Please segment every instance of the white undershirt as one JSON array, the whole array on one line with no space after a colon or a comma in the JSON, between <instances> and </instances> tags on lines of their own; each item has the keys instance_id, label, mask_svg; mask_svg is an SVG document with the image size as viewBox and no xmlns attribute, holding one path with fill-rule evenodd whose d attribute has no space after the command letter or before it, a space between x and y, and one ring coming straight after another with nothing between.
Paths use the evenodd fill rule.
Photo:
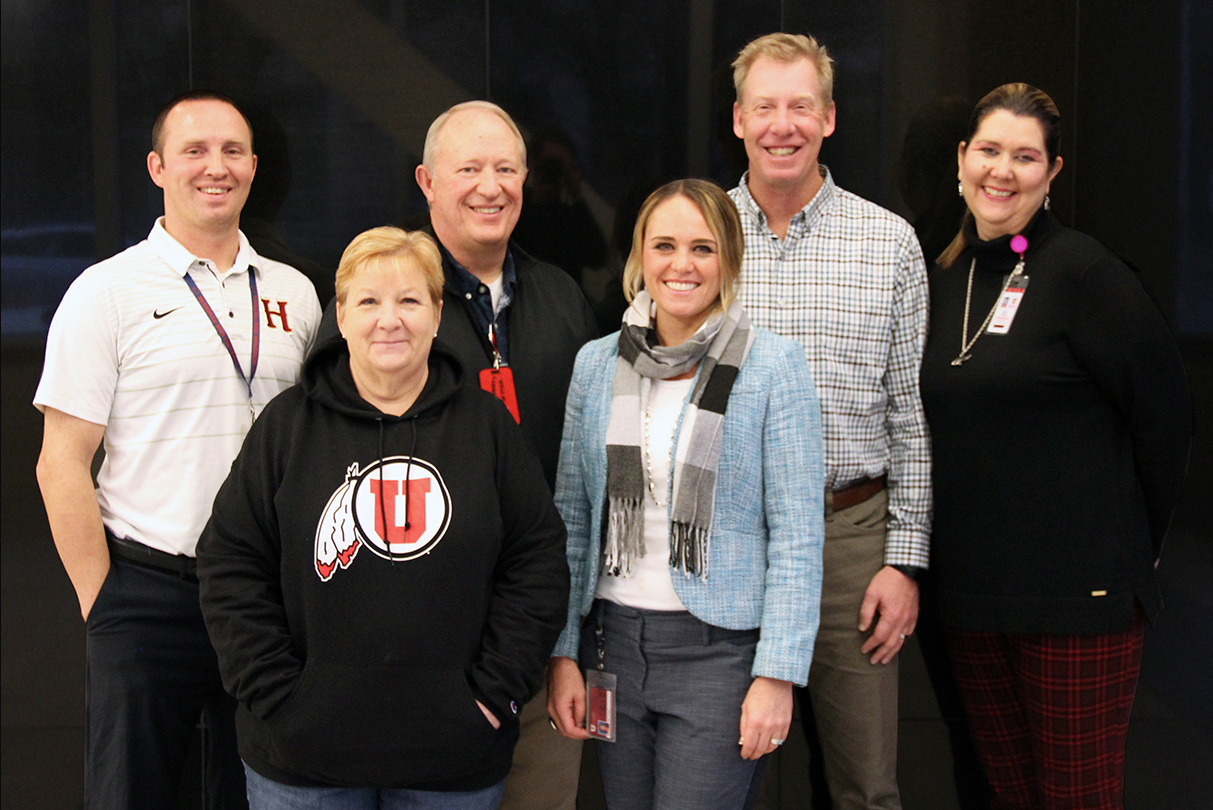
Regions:
<instances>
[{"instance_id":1,"label":"white undershirt","mask_svg":"<svg viewBox=\"0 0 1213 810\"><path fill-rule=\"evenodd\" d=\"M504 272L502 272L492 281L487 284L490 294L493 311L495 315L499 315L502 308L502 297L504 290Z\"/></svg>"},{"instance_id":2,"label":"white undershirt","mask_svg":"<svg viewBox=\"0 0 1213 810\"><path fill-rule=\"evenodd\" d=\"M685 606L674 590L669 565L669 538L670 460L673 453L673 434L694 378L676 381L652 380L649 396L648 411L651 420L647 439L642 449L652 475L653 489L663 506L658 506L650 491L646 489L644 501L644 534L645 554L638 560L633 560L630 576L599 576L596 596L633 608L670 611L686 611Z\"/></svg>"}]
</instances>

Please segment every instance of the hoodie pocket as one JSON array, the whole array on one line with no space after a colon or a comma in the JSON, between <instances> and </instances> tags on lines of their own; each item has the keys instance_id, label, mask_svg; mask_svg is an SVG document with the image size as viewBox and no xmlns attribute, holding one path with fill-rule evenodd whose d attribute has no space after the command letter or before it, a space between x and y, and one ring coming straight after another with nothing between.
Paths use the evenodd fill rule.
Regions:
<instances>
[{"instance_id":1,"label":"hoodie pocket","mask_svg":"<svg viewBox=\"0 0 1213 810\"><path fill-rule=\"evenodd\" d=\"M448 779L483 768L491 755L495 732L476 704L462 667L368 666L310 658L291 697L267 721L268 732L285 771L328 784L395 787Z\"/></svg>"}]
</instances>

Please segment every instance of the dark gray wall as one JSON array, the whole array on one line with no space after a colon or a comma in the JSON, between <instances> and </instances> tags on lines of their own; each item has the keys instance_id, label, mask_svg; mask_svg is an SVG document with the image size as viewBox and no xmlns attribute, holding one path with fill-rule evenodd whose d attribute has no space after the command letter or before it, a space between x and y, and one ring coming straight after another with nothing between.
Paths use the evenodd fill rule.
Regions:
<instances>
[{"instance_id":1,"label":"dark gray wall","mask_svg":"<svg viewBox=\"0 0 1213 810\"><path fill-rule=\"evenodd\" d=\"M5 808L65 807L77 804L82 781L83 635L70 586L55 556L33 477L41 420L29 405L40 365L45 324L65 286L83 266L142 238L162 209L144 168L151 118L164 100L193 85L216 88L269 111L281 125L292 172L277 227L292 249L331 268L349 238L369 226L424 217L424 203L411 178L427 125L440 110L467 97L491 97L511 111L528 134L556 125L577 144L585 197L607 237L649 187L664 179L695 174L734 184L745 159L727 124L732 89L727 64L746 40L775 29L815 33L837 58L838 129L822 153L839 184L944 233L952 229L956 137L946 125L947 102L964 107L1003 81L1030 81L1052 94L1063 113L1065 168L1054 188L1055 209L1062 220L1097 237L1129 261L1179 332L1197 399L1200 428L1187 493L1161 570L1169 606L1149 642L1130 739L1128 797L1133 808L1195 808L1213 791L1210 680L1213 564L1208 527L1213 524L1213 456L1208 427L1213 391L1213 251L1210 247L1213 66L1213 10L1197 0L1143 3L1112 0L909 0L561 2L508 3L462 0L434 3L403 0L45 0L2 5L3 440L0 551L3 555L2 800ZM916 648L908 651L903 676L901 774L907 809L956 807L945 725ZM771 799L785 807L801 806L806 791L804 758L792 743L772 776ZM600 298L621 264L617 253L585 272L587 293ZM258 183L268 185L274 157L264 139ZM929 124L907 142L910 121ZM590 784L585 806L600 806Z\"/></svg>"}]
</instances>

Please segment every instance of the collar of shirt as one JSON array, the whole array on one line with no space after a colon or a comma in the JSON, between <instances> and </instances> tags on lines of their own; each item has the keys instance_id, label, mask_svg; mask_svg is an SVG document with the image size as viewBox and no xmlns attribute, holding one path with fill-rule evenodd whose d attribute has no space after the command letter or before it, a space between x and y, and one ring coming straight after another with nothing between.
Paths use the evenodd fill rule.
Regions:
<instances>
[{"instance_id":1,"label":"collar of shirt","mask_svg":"<svg viewBox=\"0 0 1213 810\"><path fill-rule=\"evenodd\" d=\"M459 295L467 304L469 311L482 335L488 336L490 325L494 328L498 353L506 364L509 360L508 345L508 324L507 309L513 299L516 280L516 269L512 250L507 248L502 270L502 292L499 306L495 313L489 287L453 258L445 246L441 246L444 262L449 269L448 277L454 281Z\"/></svg>"},{"instance_id":2,"label":"collar of shirt","mask_svg":"<svg viewBox=\"0 0 1213 810\"><path fill-rule=\"evenodd\" d=\"M836 188L829 170L825 165L819 165L823 180L823 184L811 201L790 220L787 238L799 238L808 234L819 223L823 220L836 195ZM753 197L748 186L748 169L740 180L741 201L745 209L755 216L763 228L767 228L766 215Z\"/></svg>"},{"instance_id":3,"label":"collar of shirt","mask_svg":"<svg viewBox=\"0 0 1213 810\"><path fill-rule=\"evenodd\" d=\"M209 265L220 279L245 272L251 266L260 274L260 270L256 266L256 254L244 234L238 231L239 246L236 258L230 269L225 273L219 274L215 268L213 261L195 256L166 231L161 217L155 223L147 239L150 246L173 271L184 277L190 268L198 264Z\"/></svg>"}]
</instances>

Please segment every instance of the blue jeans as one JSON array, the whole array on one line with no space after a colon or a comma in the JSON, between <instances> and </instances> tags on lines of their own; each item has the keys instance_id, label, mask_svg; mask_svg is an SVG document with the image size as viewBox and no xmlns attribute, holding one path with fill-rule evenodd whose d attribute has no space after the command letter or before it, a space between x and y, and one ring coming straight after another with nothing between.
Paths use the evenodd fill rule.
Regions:
<instances>
[{"instance_id":1,"label":"blue jeans","mask_svg":"<svg viewBox=\"0 0 1213 810\"><path fill-rule=\"evenodd\" d=\"M727 630L704 623L687 612L637 610L600 599L593 615L602 614L606 671L618 676L616 743L595 741L608 807L612 810L738 810L745 805L756 770L756 761L741 759L739 742L741 706L752 682L751 671L759 635L759 630ZM583 666L596 666L595 621L589 621L582 633L580 655Z\"/></svg>"},{"instance_id":2,"label":"blue jeans","mask_svg":"<svg viewBox=\"0 0 1213 810\"><path fill-rule=\"evenodd\" d=\"M245 770L250 810L497 810L504 787L504 781L485 789L467 792L451 792L402 789L305 787L286 785L269 779L255 772L245 764Z\"/></svg>"}]
</instances>

